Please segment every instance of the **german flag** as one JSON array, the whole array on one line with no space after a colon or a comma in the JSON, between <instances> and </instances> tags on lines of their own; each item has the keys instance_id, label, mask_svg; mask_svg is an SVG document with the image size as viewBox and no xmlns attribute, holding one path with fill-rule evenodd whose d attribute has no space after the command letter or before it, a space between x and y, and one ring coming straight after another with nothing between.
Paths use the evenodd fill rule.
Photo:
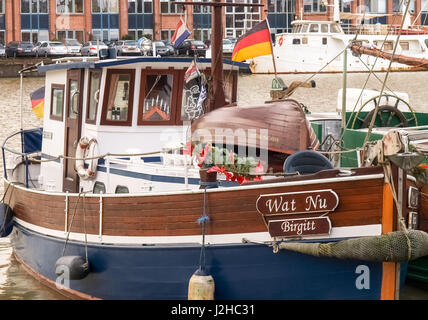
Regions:
<instances>
[{"instance_id":1,"label":"german flag","mask_svg":"<svg viewBox=\"0 0 428 320\"><path fill-rule=\"evenodd\" d=\"M267 20L266 19L256 25L250 30L239 38L234 48L232 55L232 60L234 61L241 62L254 57L272 54L272 50L271 39L269 28Z\"/></svg>"},{"instance_id":2,"label":"german flag","mask_svg":"<svg viewBox=\"0 0 428 320\"><path fill-rule=\"evenodd\" d=\"M32 110L34 113L38 118L42 118L44 114L44 105L45 91L45 87L42 87L37 90L31 93L30 96L32 106Z\"/></svg>"}]
</instances>

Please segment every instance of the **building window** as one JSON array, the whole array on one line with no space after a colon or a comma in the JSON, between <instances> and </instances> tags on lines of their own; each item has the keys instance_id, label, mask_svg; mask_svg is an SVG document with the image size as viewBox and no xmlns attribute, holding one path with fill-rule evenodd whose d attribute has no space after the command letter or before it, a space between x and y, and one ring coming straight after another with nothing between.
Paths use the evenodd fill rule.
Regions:
<instances>
[{"instance_id":1,"label":"building window","mask_svg":"<svg viewBox=\"0 0 428 320\"><path fill-rule=\"evenodd\" d=\"M21 13L30 13L34 14L39 13L48 13L48 0L21 0Z\"/></svg>"},{"instance_id":2,"label":"building window","mask_svg":"<svg viewBox=\"0 0 428 320\"><path fill-rule=\"evenodd\" d=\"M52 84L51 87L51 102L50 115L50 119L62 121L63 119L64 96L64 85L56 84Z\"/></svg>"},{"instance_id":3,"label":"building window","mask_svg":"<svg viewBox=\"0 0 428 320\"><path fill-rule=\"evenodd\" d=\"M112 125L123 125L130 126L132 123L132 116L133 96L134 88L135 70L129 70L117 69L113 70L107 70L106 89L105 87L104 101L101 124Z\"/></svg>"},{"instance_id":4,"label":"building window","mask_svg":"<svg viewBox=\"0 0 428 320\"><path fill-rule=\"evenodd\" d=\"M325 7L322 1L323 0L304 0L304 12L311 13L319 13L326 12L327 10L326 5Z\"/></svg>"},{"instance_id":5,"label":"building window","mask_svg":"<svg viewBox=\"0 0 428 320\"><path fill-rule=\"evenodd\" d=\"M152 0L128 0L128 13L153 13Z\"/></svg>"},{"instance_id":6,"label":"building window","mask_svg":"<svg viewBox=\"0 0 428 320\"><path fill-rule=\"evenodd\" d=\"M195 13L211 13L211 6L195 5L194 4L193 11ZM206 0L193 0L193 2L201 2ZM231 7L226 7L226 11L229 8ZM229 2L228 0L227 2Z\"/></svg>"},{"instance_id":7,"label":"building window","mask_svg":"<svg viewBox=\"0 0 428 320\"><path fill-rule=\"evenodd\" d=\"M83 43L85 42L85 38L84 36L85 34L83 30L60 30L58 31L57 32L57 39L61 41L67 39L76 39L79 43Z\"/></svg>"},{"instance_id":8,"label":"building window","mask_svg":"<svg viewBox=\"0 0 428 320\"><path fill-rule=\"evenodd\" d=\"M175 0L161 0L161 13L168 14L172 14L181 13L183 12L182 7L183 6L174 4Z\"/></svg>"},{"instance_id":9,"label":"building window","mask_svg":"<svg viewBox=\"0 0 428 320\"><path fill-rule=\"evenodd\" d=\"M249 30L255 25L260 22L260 7L227 7L226 14L226 37L239 37L243 34ZM259 3L259 0L245 0L240 2L253 3ZM233 0L227 0L228 3L233 3Z\"/></svg>"},{"instance_id":10,"label":"building window","mask_svg":"<svg viewBox=\"0 0 428 320\"><path fill-rule=\"evenodd\" d=\"M119 6L118 4L119 0L92 0L92 13L118 13L119 11Z\"/></svg>"},{"instance_id":11,"label":"building window","mask_svg":"<svg viewBox=\"0 0 428 320\"><path fill-rule=\"evenodd\" d=\"M127 34L134 38L133 39L137 40L143 37L150 38L148 37L153 38L153 30L151 29L129 29ZM163 37L162 40L164 40ZM168 40L167 38L166 40Z\"/></svg>"},{"instance_id":12,"label":"building window","mask_svg":"<svg viewBox=\"0 0 428 320\"><path fill-rule=\"evenodd\" d=\"M107 41L110 41L119 40L119 30L117 29L94 29L92 30L93 40Z\"/></svg>"},{"instance_id":13,"label":"building window","mask_svg":"<svg viewBox=\"0 0 428 320\"><path fill-rule=\"evenodd\" d=\"M393 0L393 12L402 13L403 13L406 7L407 3L407 1L405 0ZM414 12L415 8L415 1L411 0L407 0L410 1L410 2L408 10L409 12L412 11ZM423 0L422 1L422 6L425 1Z\"/></svg>"},{"instance_id":14,"label":"building window","mask_svg":"<svg viewBox=\"0 0 428 320\"><path fill-rule=\"evenodd\" d=\"M170 29L164 30L166 29L162 30L161 31L161 40L170 40L172 37L175 31L174 29Z\"/></svg>"},{"instance_id":15,"label":"building window","mask_svg":"<svg viewBox=\"0 0 428 320\"><path fill-rule=\"evenodd\" d=\"M0 14L4 14L5 12L5 0L0 0Z\"/></svg>"},{"instance_id":16,"label":"building window","mask_svg":"<svg viewBox=\"0 0 428 320\"><path fill-rule=\"evenodd\" d=\"M82 13L84 12L83 5L84 0L57 0L56 3L56 11L58 14L71 13Z\"/></svg>"},{"instance_id":17,"label":"building window","mask_svg":"<svg viewBox=\"0 0 428 320\"><path fill-rule=\"evenodd\" d=\"M197 40L203 41L210 40L211 38L211 30L213 29L195 29L194 32L194 39Z\"/></svg>"},{"instance_id":18,"label":"building window","mask_svg":"<svg viewBox=\"0 0 428 320\"><path fill-rule=\"evenodd\" d=\"M367 13L386 13L386 0L366 0L364 1L366 12Z\"/></svg>"}]
</instances>

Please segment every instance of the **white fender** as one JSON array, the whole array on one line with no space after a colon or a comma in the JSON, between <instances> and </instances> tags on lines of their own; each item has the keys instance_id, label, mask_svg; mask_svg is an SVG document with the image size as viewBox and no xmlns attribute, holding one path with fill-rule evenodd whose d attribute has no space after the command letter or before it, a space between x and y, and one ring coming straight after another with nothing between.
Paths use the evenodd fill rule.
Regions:
<instances>
[{"instance_id":1,"label":"white fender","mask_svg":"<svg viewBox=\"0 0 428 320\"><path fill-rule=\"evenodd\" d=\"M95 178L96 174L98 159L90 159L89 165L86 170L84 164L85 166L84 158L90 158L94 157L95 153L95 149L97 142L95 138L90 140L86 137L82 137L79 141L78 146L76 150L75 158L77 159L75 162L75 169L81 179L86 180Z\"/></svg>"}]
</instances>

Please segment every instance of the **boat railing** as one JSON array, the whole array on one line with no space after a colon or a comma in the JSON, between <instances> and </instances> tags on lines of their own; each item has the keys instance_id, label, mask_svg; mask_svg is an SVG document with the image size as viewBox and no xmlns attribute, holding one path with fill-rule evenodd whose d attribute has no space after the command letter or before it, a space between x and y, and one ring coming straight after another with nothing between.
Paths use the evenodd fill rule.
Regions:
<instances>
[{"instance_id":1,"label":"boat railing","mask_svg":"<svg viewBox=\"0 0 428 320\"><path fill-rule=\"evenodd\" d=\"M11 153L22 157L22 160L25 164L25 184L28 189L29 175L28 167L29 163L29 155L41 152L42 139L43 135L43 128L35 128L33 129L21 130L12 134L5 139L2 145L3 166L4 170L4 178L8 180L7 173L6 161L5 150ZM21 147L21 151L17 151L5 146L11 139L20 134Z\"/></svg>"},{"instance_id":2,"label":"boat railing","mask_svg":"<svg viewBox=\"0 0 428 320\"><path fill-rule=\"evenodd\" d=\"M388 34L393 35L397 35L400 31L400 25L390 24L383 24L379 23L373 24L362 24L364 25L350 24L342 23L341 26L345 34L356 34L357 32L362 35L386 35ZM402 29L400 33L404 35L407 34L428 34L428 26L418 25L414 25L408 29Z\"/></svg>"}]
</instances>

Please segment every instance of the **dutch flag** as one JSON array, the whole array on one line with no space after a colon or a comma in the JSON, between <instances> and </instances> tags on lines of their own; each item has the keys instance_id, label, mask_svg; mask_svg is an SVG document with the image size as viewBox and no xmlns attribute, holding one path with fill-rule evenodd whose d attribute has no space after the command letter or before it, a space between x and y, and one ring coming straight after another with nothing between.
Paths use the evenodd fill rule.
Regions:
<instances>
[{"instance_id":1,"label":"dutch flag","mask_svg":"<svg viewBox=\"0 0 428 320\"><path fill-rule=\"evenodd\" d=\"M190 31L188 30L187 29L184 23L180 17L180 20L177 26L173 36L171 39L171 41L173 44L176 49L190 34Z\"/></svg>"}]
</instances>

